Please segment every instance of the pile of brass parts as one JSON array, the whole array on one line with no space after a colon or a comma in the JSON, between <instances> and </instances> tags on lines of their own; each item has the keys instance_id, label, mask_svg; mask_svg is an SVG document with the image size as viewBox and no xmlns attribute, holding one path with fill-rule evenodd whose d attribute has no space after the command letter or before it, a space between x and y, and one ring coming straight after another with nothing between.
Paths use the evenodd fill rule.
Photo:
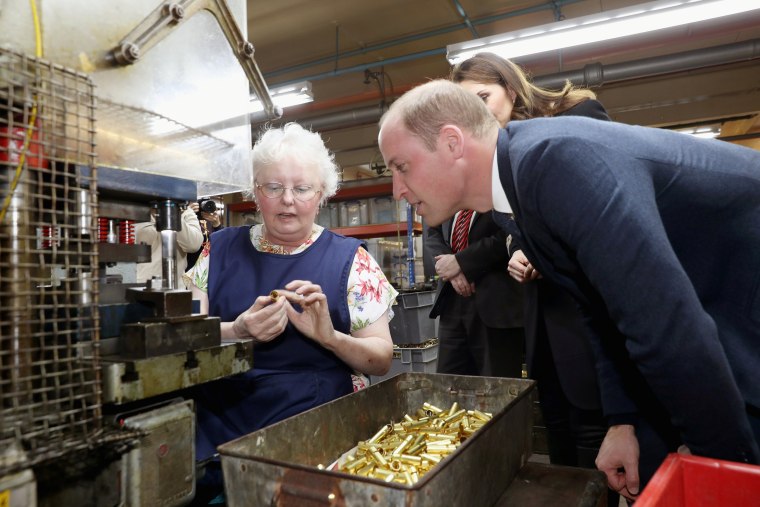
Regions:
<instances>
[{"instance_id":1,"label":"pile of brass parts","mask_svg":"<svg viewBox=\"0 0 760 507\"><path fill-rule=\"evenodd\" d=\"M378 479L387 482L397 482L412 486L426 473L448 455L456 450L460 444L492 418L492 414L474 410L460 409L458 403L454 402L448 410L443 410L426 402L416 413L416 418L406 414L402 422L385 424L370 440L359 442L355 450L347 455L337 469L343 472Z\"/></svg>"}]
</instances>

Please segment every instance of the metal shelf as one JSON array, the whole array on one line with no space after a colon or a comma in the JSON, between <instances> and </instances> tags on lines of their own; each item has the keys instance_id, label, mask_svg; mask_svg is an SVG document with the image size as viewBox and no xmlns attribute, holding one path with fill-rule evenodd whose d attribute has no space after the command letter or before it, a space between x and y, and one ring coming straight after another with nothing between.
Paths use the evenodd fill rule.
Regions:
<instances>
[{"instance_id":1,"label":"metal shelf","mask_svg":"<svg viewBox=\"0 0 760 507\"><path fill-rule=\"evenodd\" d=\"M350 227L341 227L331 229L332 231L343 235L362 239L378 237L391 236L400 233L405 236L407 235L407 222L394 222L392 223L365 225ZM416 234L422 234L422 224L418 222L413 222L413 232Z\"/></svg>"}]
</instances>

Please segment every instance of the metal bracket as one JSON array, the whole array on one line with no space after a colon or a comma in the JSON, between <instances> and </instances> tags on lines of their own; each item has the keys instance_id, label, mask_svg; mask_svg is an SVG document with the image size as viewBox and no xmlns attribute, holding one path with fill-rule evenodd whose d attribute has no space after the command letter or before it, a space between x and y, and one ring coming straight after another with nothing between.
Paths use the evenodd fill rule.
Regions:
<instances>
[{"instance_id":1,"label":"metal bracket","mask_svg":"<svg viewBox=\"0 0 760 507\"><path fill-rule=\"evenodd\" d=\"M109 51L108 59L119 65L128 65L137 61L142 55L168 35L172 29L201 10L208 10L216 19L246 75L255 93L262 102L267 119L275 119L282 116L282 108L274 105L262 74L254 58L254 45L244 38L225 0L179 0L175 2L164 2L152 12L126 36L122 39L118 46Z\"/></svg>"}]
</instances>

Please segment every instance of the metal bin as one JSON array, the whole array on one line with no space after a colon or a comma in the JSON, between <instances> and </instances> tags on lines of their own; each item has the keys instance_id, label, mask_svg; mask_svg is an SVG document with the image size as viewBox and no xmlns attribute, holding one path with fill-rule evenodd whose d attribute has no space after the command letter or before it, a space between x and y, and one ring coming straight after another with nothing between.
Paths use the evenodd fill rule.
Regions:
<instances>
[{"instance_id":1,"label":"metal bin","mask_svg":"<svg viewBox=\"0 0 760 507\"><path fill-rule=\"evenodd\" d=\"M530 380L417 373L405 373L362 390L219 446L227 500L229 507L326 505L343 506L397 506L412 507L454 505L493 506L531 454L531 425L534 382ZM317 465L328 466L342 454L355 446L358 441L370 438L383 425L391 421L400 421L406 412L412 414L426 401L440 407L450 407L455 400L461 407L492 413L494 418L412 486L321 469Z\"/></svg>"}]
</instances>

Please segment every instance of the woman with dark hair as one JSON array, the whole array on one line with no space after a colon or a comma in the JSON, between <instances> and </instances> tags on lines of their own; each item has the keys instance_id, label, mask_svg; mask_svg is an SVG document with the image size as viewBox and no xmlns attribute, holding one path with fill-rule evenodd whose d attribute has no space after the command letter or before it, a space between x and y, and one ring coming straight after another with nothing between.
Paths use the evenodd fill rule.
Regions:
<instances>
[{"instance_id":1,"label":"woman with dark hair","mask_svg":"<svg viewBox=\"0 0 760 507\"><path fill-rule=\"evenodd\" d=\"M524 285L524 323L526 338L526 359L529 376L537 380L540 404L547 430L550 459L554 464L594 468L596 456L607 431L607 423L603 417L594 360L582 318L576 303L564 289L543 279L523 254L518 235L513 235L507 240L510 257L508 272L516 280ZM480 53L456 66L451 72L451 80L480 97L503 128L511 120L568 115L584 116L609 121L608 115L591 90L575 87L569 82L559 91L543 89L531 83L525 72L516 64L491 53Z\"/></svg>"}]
</instances>

